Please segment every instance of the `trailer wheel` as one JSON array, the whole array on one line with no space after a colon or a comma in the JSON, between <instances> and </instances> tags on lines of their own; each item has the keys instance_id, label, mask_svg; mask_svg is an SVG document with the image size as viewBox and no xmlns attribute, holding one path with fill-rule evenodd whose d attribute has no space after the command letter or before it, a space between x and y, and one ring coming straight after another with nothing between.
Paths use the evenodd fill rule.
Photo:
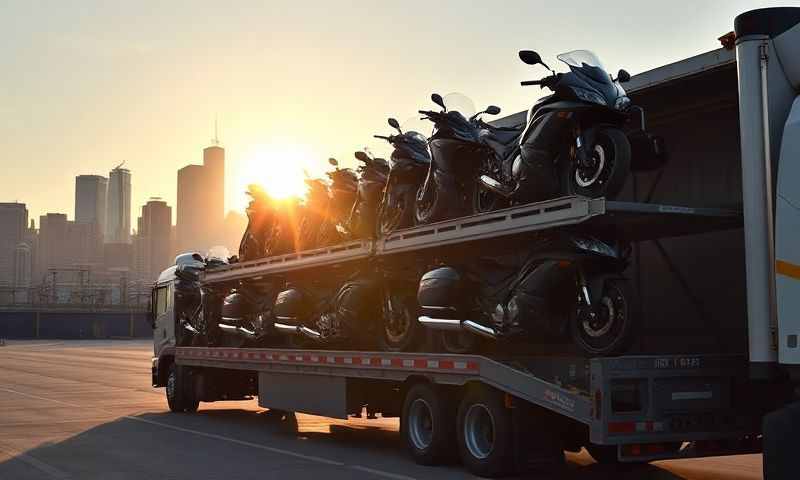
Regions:
<instances>
[{"instance_id":1,"label":"trailer wheel","mask_svg":"<svg viewBox=\"0 0 800 480\"><path fill-rule=\"evenodd\" d=\"M421 383L412 387L405 396L401 420L401 434L415 462L422 465L437 465L452 457L454 452L453 444L454 436L454 415L449 402L444 392L426 383Z\"/></svg>"},{"instance_id":2,"label":"trailer wheel","mask_svg":"<svg viewBox=\"0 0 800 480\"><path fill-rule=\"evenodd\" d=\"M611 465L619 463L618 456L618 450L617 445L601 445L589 443L584 446L590 455L598 464Z\"/></svg>"},{"instance_id":3,"label":"trailer wheel","mask_svg":"<svg viewBox=\"0 0 800 480\"><path fill-rule=\"evenodd\" d=\"M514 464L514 441L510 409L505 408L501 393L485 388L470 390L462 401L458 413L458 423L457 427L459 452L464 465L473 474L485 477L496 477L512 473Z\"/></svg>"}]
</instances>

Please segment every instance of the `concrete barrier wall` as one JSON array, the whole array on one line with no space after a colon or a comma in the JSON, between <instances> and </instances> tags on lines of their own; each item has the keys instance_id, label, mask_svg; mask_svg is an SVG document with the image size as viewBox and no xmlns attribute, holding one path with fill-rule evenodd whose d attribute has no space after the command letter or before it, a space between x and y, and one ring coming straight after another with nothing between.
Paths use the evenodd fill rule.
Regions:
<instances>
[{"instance_id":1,"label":"concrete barrier wall","mask_svg":"<svg viewBox=\"0 0 800 480\"><path fill-rule=\"evenodd\" d=\"M144 313L89 313L67 312L0 312L0 338L17 339L41 338L48 339L93 339L119 337L129 337L146 338L152 336L152 331Z\"/></svg>"}]
</instances>

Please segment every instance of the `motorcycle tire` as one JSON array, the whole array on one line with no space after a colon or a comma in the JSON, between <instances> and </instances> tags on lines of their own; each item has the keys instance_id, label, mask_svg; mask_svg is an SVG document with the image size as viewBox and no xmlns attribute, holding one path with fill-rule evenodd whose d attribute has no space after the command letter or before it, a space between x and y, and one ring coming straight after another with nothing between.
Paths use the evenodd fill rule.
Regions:
<instances>
[{"instance_id":1,"label":"motorcycle tire","mask_svg":"<svg viewBox=\"0 0 800 480\"><path fill-rule=\"evenodd\" d=\"M594 144L590 147L593 157L600 163L600 167L595 171L582 175L574 161L564 161L562 167L562 181L565 194L570 195L579 195L591 198L604 197L612 200L620 193L630 172L631 158L631 145L626 135L622 130L615 128L602 128L597 131Z\"/></svg>"},{"instance_id":2,"label":"motorcycle tire","mask_svg":"<svg viewBox=\"0 0 800 480\"><path fill-rule=\"evenodd\" d=\"M396 230L409 227L414 225L414 221L413 217L415 209L414 197L407 195L394 205L381 204L378 221L378 237L389 235Z\"/></svg>"},{"instance_id":3,"label":"motorcycle tire","mask_svg":"<svg viewBox=\"0 0 800 480\"><path fill-rule=\"evenodd\" d=\"M609 278L604 281L602 294L595 306L598 317L598 322L591 322L585 316L581 317L576 310L573 315L570 322L573 341L580 348L581 352L589 356L610 356L624 353L634 340L636 328L640 319L638 304L634 295L633 287L627 279L621 278Z\"/></svg>"},{"instance_id":4,"label":"motorcycle tire","mask_svg":"<svg viewBox=\"0 0 800 480\"><path fill-rule=\"evenodd\" d=\"M417 320L418 308L415 294L404 294L393 292L383 294L390 297L394 312L388 312L387 298L383 298L381 311L382 323L380 342L380 348L384 351L394 352L405 351L413 351L418 346L420 337L423 330Z\"/></svg>"},{"instance_id":5,"label":"motorcycle tire","mask_svg":"<svg viewBox=\"0 0 800 480\"><path fill-rule=\"evenodd\" d=\"M446 208L443 199L435 186L428 191L421 191L417 196L414 206L414 221L415 225L423 225L432 223L446 219Z\"/></svg>"}]
</instances>

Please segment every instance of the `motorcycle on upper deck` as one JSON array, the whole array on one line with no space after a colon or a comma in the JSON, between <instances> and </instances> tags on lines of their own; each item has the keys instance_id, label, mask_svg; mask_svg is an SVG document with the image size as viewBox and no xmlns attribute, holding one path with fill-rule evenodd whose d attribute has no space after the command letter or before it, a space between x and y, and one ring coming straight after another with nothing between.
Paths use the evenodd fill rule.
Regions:
<instances>
[{"instance_id":1,"label":"motorcycle on upper deck","mask_svg":"<svg viewBox=\"0 0 800 480\"><path fill-rule=\"evenodd\" d=\"M520 60L531 65L540 64L551 70L552 74L539 80L521 82L522 85L536 85L552 90L553 94L541 99L529 110L525 127L519 136L518 149L494 149L496 163L479 177L480 187L512 203L522 204L567 195L613 198L620 192L630 171L653 169L662 165L666 158L662 139L645 133L644 110L633 105L620 84L628 81L631 75L621 69L616 78L611 78L595 54L587 50L576 50L557 56L571 68L568 73L557 73L545 64L535 51L520 51ZM491 128L484 128L481 139L491 134Z\"/></svg>"},{"instance_id":2,"label":"motorcycle on upper deck","mask_svg":"<svg viewBox=\"0 0 800 480\"><path fill-rule=\"evenodd\" d=\"M416 196L414 220L416 224L426 224L451 218L455 218L475 213L478 190L478 176L492 150L487 145L481 142L475 118L482 113L497 114L501 110L493 105L468 119L461 112L447 108L445 101L439 94L433 94L430 99L442 108L441 112L420 110L420 115L434 123L433 132L429 139L431 158L428 172L423 185Z\"/></svg>"},{"instance_id":3,"label":"motorcycle on upper deck","mask_svg":"<svg viewBox=\"0 0 800 480\"><path fill-rule=\"evenodd\" d=\"M423 183L428 171L431 160L427 139L419 133L411 130L403 132L398 121L393 118L388 118L389 125L397 130L399 134L387 136L377 135L373 137L385 140L394 147L388 162L390 170L379 209L378 222L381 235L387 235L395 230L414 226L414 204L417 192Z\"/></svg>"}]
</instances>

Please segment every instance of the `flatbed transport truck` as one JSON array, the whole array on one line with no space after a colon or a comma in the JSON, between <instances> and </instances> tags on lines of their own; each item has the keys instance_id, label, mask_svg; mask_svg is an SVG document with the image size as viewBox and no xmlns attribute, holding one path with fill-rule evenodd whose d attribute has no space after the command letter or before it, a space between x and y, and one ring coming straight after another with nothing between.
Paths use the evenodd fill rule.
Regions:
<instances>
[{"instance_id":1,"label":"flatbed transport truck","mask_svg":"<svg viewBox=\"0 0 800 480\"><path fill-rule=\"evenodd\" d=\"M796 389L800 375L800 189L794 184L800 177L800 13L799 7L748 11L735 19L735 33L724 37L725 47L634 76L626 88L633 101L647 109L648 129L663 136L671 152L668 165L656 173L633 174L618 201L568 197L398 231L385 237L235 264L205 272L200 280L210 285L255 280L274 274L357 262L369 259L422 255L455 245L519 238L548 228L611 232L636 244L630 275L635 278L646 325L637 352L619 357L589 358L558 355L469 355L272 348L181 347L175 346L174 267L163 272L154 288L152 314L154 330L153 387L165 387L172 411L195 412L200 402L258 397L259 406L343 418L353 415L400 417L401 435L417 463L437 464L458 452L466 468L477 475L494 476L563 460L563 451L586 448L596 461L609 463L763 452L766 479L794 478L792 448L800 431L800 411ZM518 124L525 119L517 114L499 123Z\"/></svg>"}]
</instances>

